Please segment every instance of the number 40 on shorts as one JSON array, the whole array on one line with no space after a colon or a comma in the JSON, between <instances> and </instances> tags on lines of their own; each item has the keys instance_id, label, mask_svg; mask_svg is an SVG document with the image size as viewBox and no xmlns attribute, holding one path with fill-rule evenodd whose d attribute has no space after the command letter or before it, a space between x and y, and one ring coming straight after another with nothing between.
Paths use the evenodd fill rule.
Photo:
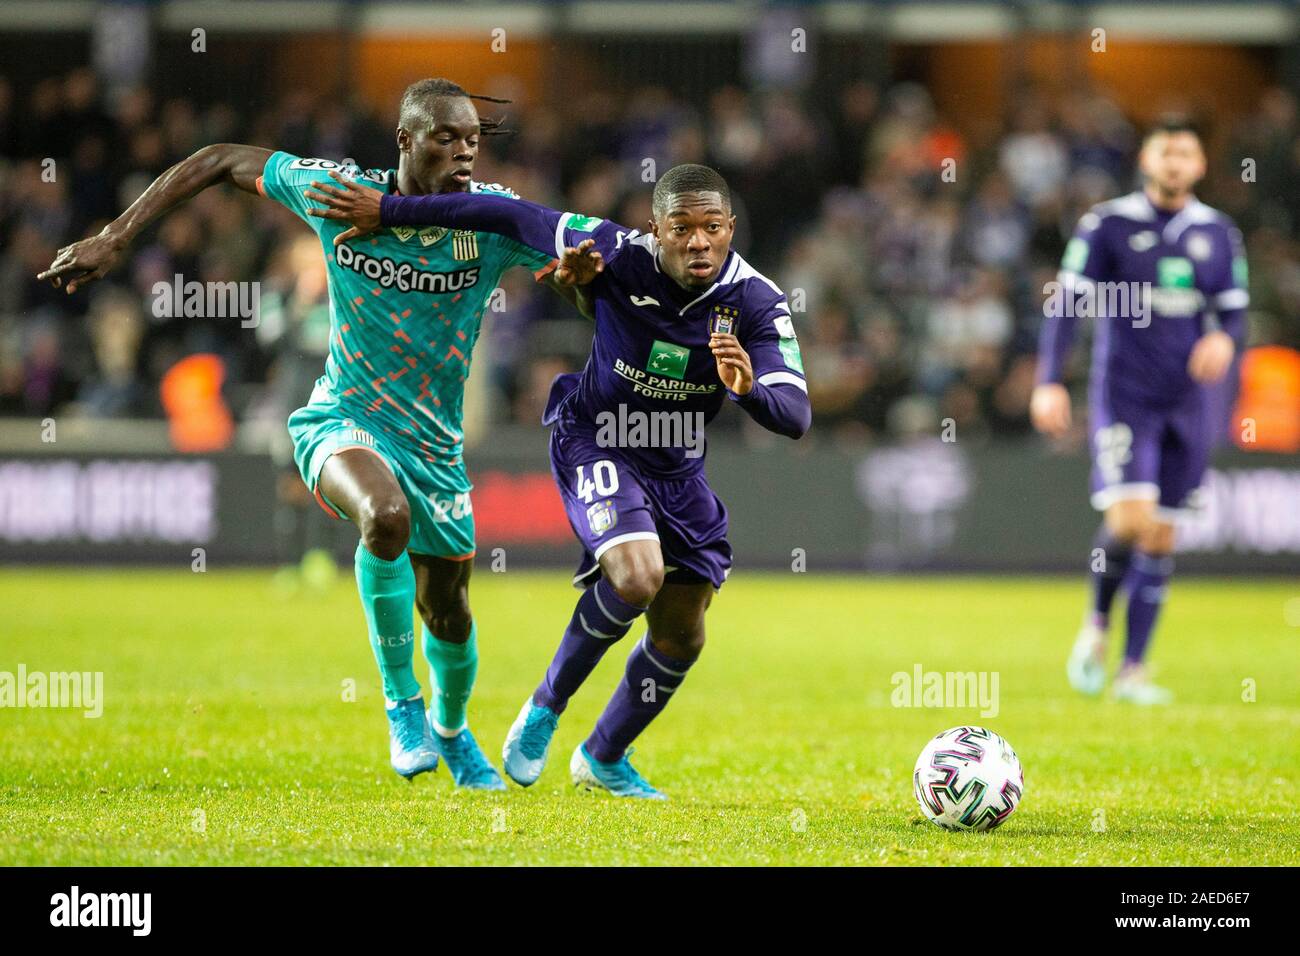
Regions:
<instances>
[{"instance_id":1,"label":"number 40 on shorts","mask_svg":"<svg viewBox=\"0 0 1300 956\"><path fill-rule=\"evenodd\" d=\"M592 475L590 479L586 476L586 465L579 465L576 470L577 492L583 503L591 503L594 496L608 497L617 493L619 485L618 475L614 463L609 460L599 460L592 465Z\"/></svg>"}]
</instances>

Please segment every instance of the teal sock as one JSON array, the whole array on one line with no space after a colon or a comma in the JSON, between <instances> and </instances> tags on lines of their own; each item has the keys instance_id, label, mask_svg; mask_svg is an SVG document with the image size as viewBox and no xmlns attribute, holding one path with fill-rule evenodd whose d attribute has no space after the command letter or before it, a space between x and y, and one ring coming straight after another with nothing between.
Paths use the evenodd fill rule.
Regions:
<instances>
[{"instance_id":1,"label":"teal sock","mask_svg":"<svg viewBox=\"0 0 1300 956\"><path fill-rule=\"evenodd\" d=\"M423 629L423 646L425 655L429 663L433 701L432 705L434 730L445 736L453 736L466 726L467 706L475 680L478 662L476 635L476 624L472 623L468 640L459 644L439 639L425 625Z\"/></svg>"},{"instance_id":2,"label":"teal sock","mask_svg":"<svg viewBox=\"0 0 1300 956\"><path fill-rule=\"evenodd\" d=\"M355 573L372 648L379 667L386 698L393 701L405 700L419 694L421 688L413 672L415 575L408 555L404 552L395 560L390 561L374 556L359 542L355 555Z\"/></svg>"}]
</instances>

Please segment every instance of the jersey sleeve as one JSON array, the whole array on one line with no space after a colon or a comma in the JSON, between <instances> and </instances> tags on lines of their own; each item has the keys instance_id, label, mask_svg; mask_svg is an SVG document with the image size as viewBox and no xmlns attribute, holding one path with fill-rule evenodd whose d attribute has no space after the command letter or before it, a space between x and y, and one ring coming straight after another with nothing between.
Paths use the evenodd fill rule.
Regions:
<instances>
[{"instance_id":1,"label":"jersey sleeve","mask_svg":"<svg viewBox=\"0 0 1300 956\"><path fill-rule=\"evenodd\" d=\"M549 267L555 260L554 256L535 250L514 240L501 236L494 236L504 267L523 266L535 274L544 274L550 271Z\"/></svg>"},{"instance_id":2,"label":"jersey sleeve","mask_svg":"<svg viewBox=\"0 0 1300 956\"><path fill-rule=\"evenodd\" d=\"M625 238L634 232L603 219L561 211L511 196L480 192L476 193L447 193L417 196L385 195L381 202L380 219L383 226L418 226L435 225L497 234L544 256L562 257L565 246L575 246L586 238L594 239L608 266L617 255Z\"/></svg>"},{"instance_id":3,"label":"jersey sleeve","mask_svg":"<svg viewBox=\"0 0 1300 956\"><path fill-rule=\"evenodd\" d=\"M1239 229L1225 217L1221 238L1216 239L1214 252L1198 277L1209 307L1206 312L1208 322L1231 335L1238 349L1245 345L1246 323L1245 313L1249 304L1248 281L1248 269L1242 237Z\"/></svg>"},{"instance_id":4,"label":"jersey sleeve","mask_svg":"<svg viewBox=\"0 0 1300 956\"><path fill-rule=\"evenodd\" d=\"M727 397L737 404L757 423L772 432L796 439L804 435L810 426L812 413L803 371L803 364L786 296L764 282L759 293L746 295L737 338L749 356L754 375L754 385L747 394L740 396L728 390ZM712 331L725 331L727 321L733 318L725 306L715 309L711 324Z\"/></svg>"},{"instance_id":5,"label":"jersey sleeve","mask_svg":"<svg viewBox=\"0 0 1300 956\"><path fill-rule=\"evenodd\" d=\"M269 157L257 182L258 191L264 196L285 206L318 232L326 224L333 221L306 214L314 204L303 195L313 181L329 181L329 172L337 172L342 176L381 189L382 184L366 175L359 167L319 158L301 157L278 150Z\"/></svg>"},{"instance_id":6,"label":"jersey sleeve","mask_svg":"<svg viewBox=\"0 0 1300 956\"><path fill-rule=\"evenodd\" d=\"M539 279L550 273L554 257L510 238L494 233L485 233L497 251L503 268L521 266L529 269ZM471 187L471 195L496 195L518 200L520 195L512 189L499 183L482 183L474 182Z\"/></svg>"},{"instance_id":7,"label":"jersey sleeve","mask_svg":"<svg viewBox=\"0 0 1300 956\"><path fill-rule=\"evenodd\" d=\"M627 238L636 235L636 231L620 225L609 220L572 213L564 213L558 223L556 249L557 257L562 256L564 248L577 246L584 241L591 239L607 264L619 255Z\"/></svg>"},{"instance_id":8,"label":"jersey sleeve","mask_svg":"<svg viewBox=\"0 0 1300 956\"><path fill-rule=\"evenodd\" d=\"M781 384L793 385L806 393L807 389L802 358L788 302L784 294L776 290L770 295L758 296L753 308L752 317L747 317L742 332L738 337L742 346L749 354L756 382L766 386Z\"/></svg>"},{"instance_id":9,"label":"jersey sleeve","mask_svg":"<svg viewBox=\"0 0 1300 956\"><path fill-rule=\"evenodd\" d=\"M1058 279L1067 290L1073 288L1083 281L1099 282L1104 280L1110 264L1103 226L1104 220L1096 211L1090 211L1081 217L1071 238L1067 243L1061 262Z\"/></svg>"},{"instance_id":10,"label":"jersey sleeve","mask_svg":"<svg viewBox=\"0 0 1300 956\"><path fill-rule=\"evenodd\" d=\"M1060 294L1049 306L1040 330L1039 339L1037 380L1040 384L1061 382L1075 337L1080 309L1066 306L1064 299L1079 296L1088 284L1104 281L1110 265L1102 218L1096 211L1089 211L1079 221L1073 235L1067 244L1057 276Z\"/></svg>"}]
</instances>

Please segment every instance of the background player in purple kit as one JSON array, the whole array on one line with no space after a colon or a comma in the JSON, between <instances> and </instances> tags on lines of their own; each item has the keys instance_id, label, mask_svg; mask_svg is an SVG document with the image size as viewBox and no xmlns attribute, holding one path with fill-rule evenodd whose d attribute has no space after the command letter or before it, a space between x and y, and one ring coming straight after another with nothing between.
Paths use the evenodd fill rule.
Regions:
<instances>
[{"instance_id":1,"label":"background player in purple kit","mask_svg":"<svg viewBox=\"0 0 1300 956\"><path fill-rule=\"evenodd\" d=\"M1191 191L1207 170L1199 134L1184 122L1166 122L1148 133L1139 160L1146 182L1142 190L1098 205L1082 217L1065 253L1059 280L1066 297L1066 309L1049 310L1040 338L1039 381L1031 401L1031 418L1039 430L1056 436L1070 427L1070 396L1061 381L1079 313L1097 315L1089 392L1093 506L1104 512L1092 567L1093 603L1066 667L1070 682L1080 692L1096 695L1104 689L1106 640L1111 604L1122 584L1128 595L1125 657L1112 689L1117 698L1147 704L1166 703L1173 695L1149 681L1143 662L1173 566L1174 520L1178 510L1193 504L1219 426L1208 410L1209 387L1223 378L1245 338L1246 266L1239 232L1227 216L1199 202Z\"/></svg>"},{"instance_id":2,"label":"background player in purple kit","mask_svg":"<svg viewBox=\"0 0 1300 956\"><path fill-rule=\"evenodd\" d=\"M785 295L730 248L735 224L727 184L715 170L695 164L671 168L655 185L650 233L513 199L498 203L491 196L374 197L346 182L319 187L310 197L330 208L314 213L354 223L339 241L382 226L439 225L501 233L542 252L574 247L600 260L601 273L588 287L596 328L591 355L582 373L557 377L543 420L552 425L551 466L575 532L586 553L574 583L586 586L550 667L508 734L503 754L508 775L525 787L538 779L560 714L605 652L645 613L649 630L628 658L625 675L590 736L572 755L570 770L574 783L621 796L663 798L630 766L627 747L665 706L704 647L704 612L732 566L725 509L704 477L702 428L729 398L768 429L797 439L809 428L811 412L799 349Z\"/></svg>"}]
</instances>

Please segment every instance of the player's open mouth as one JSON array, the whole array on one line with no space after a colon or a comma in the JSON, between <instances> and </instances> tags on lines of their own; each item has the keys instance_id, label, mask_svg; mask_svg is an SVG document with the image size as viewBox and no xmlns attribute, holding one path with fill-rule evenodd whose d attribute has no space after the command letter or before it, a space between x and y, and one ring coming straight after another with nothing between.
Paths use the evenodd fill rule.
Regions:
<instances>
[{"instance_id":1,"label":"player's open mouth","mask_svg":"<svg viewBox=\"0 0 1300 956\"><path fill-rule=\"evenodd\" d=\"M457 170L451 174L451 178L456 182L462 184L467 184L471 181L472 175L472 171L467 169Z\"/></svg>"},{"instance_id":2,"label":"player's open mouth","mask_svg":"<svg viewBox=\"0 0 1300 956\"><path fill-rule=\"evenodd\" d=\"M688 270L692 275L699 276L706 276L711 273L714 267L710 261L706 260L692 260L688 265Z\"/></svg>"}]
</instances>

